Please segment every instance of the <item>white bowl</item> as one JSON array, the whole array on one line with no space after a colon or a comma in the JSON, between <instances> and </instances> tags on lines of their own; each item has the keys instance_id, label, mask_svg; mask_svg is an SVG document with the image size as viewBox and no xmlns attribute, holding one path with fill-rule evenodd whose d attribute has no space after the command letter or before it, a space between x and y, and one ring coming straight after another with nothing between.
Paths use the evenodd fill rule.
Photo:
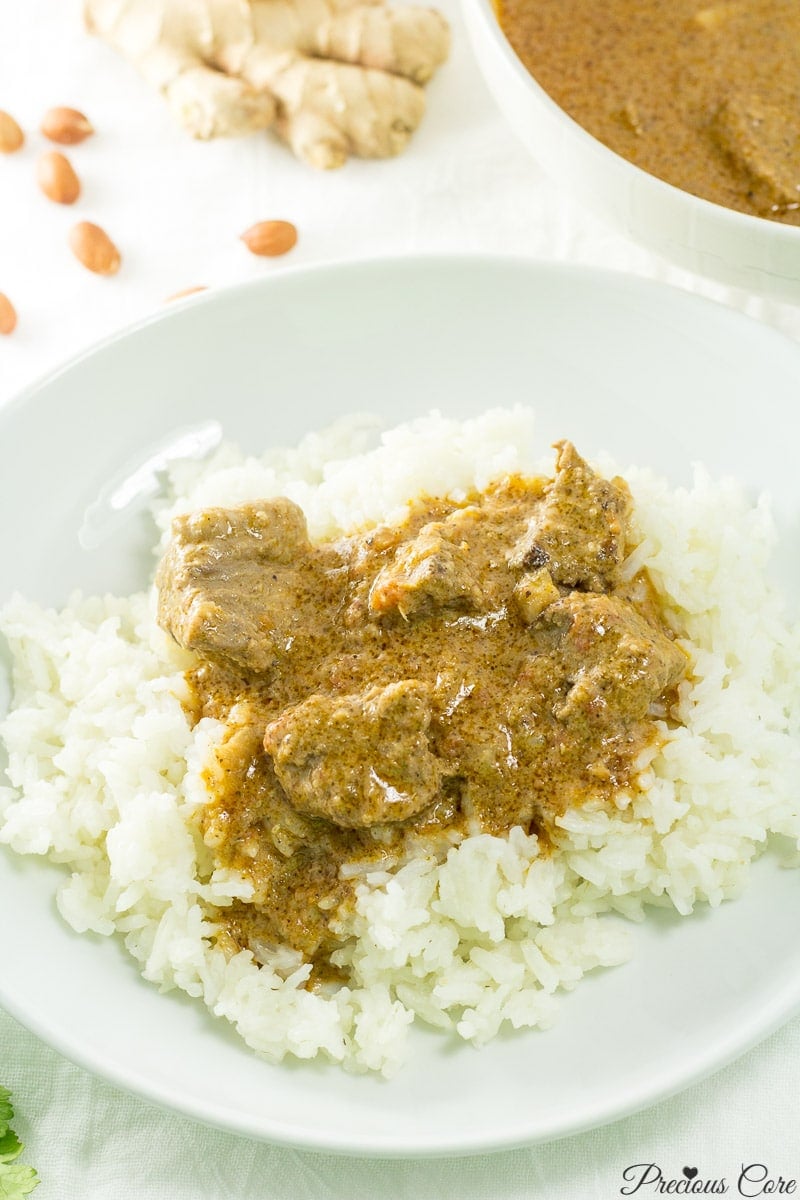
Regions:
<instances>
[{"instance_id":1,"label":"white bowl","mask_svg":"<svg viewBox=\"0 0 800 1200\"><path fill-rule=\"evenodd\" d=\"M627 236L691 271L778 299L800 302L800 228L734 211L696 197L645 172L602 144L565 113L534 79L512 49L499 24L491 0L464 0L464 13L473 49L489 88L514 131L546 171L574 197Z\"/></svg>"}]
</instances>

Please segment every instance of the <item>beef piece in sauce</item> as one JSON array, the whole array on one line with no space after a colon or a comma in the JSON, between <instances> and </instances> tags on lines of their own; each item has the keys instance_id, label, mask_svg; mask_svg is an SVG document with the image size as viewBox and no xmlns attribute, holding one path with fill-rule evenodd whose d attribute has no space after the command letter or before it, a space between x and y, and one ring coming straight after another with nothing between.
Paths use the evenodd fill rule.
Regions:
<instances>
[{"instance_id":1,"label":"beef piece in sauce","mask_svg":"<svg viewBox=\"0 0 800 1200\"><path fill-rule=\"evenodd\" d=\"M451 606L466 608L478 607L481 602L481 591L470 559L468 542L463 541L445 520L425 525L416 536L399 547L392 562L380 571L370 590L369 606L371 613L380 615L395 609L405 618L423 612Z\"/></svg>"},{"instance_id":2,"label":"beef piece in sauce","mask_svg":"<svg viewBox=\"0 0 800 1200\"><path fill-rule=\"evenodd\" d=\"M545 849L566 806L613 798L617 787L634 787L639 753L657 734L651 714L666 715L670 691L687 667L645 576L623 578L631 500L624 481L599 478L568 443L560 443L554 480L507 478L461 501L420 500L401 525L374 529L333 543L310 544L301 511L285 499L179 517L158 574L160 622L197 657L190 678L194 714L223 720L228 729L205 773L209 799L201 818L203 836L219 864L239 870L253 885L253 897L221 915L233 944L258 946L284 940L323 968L337 942L335 913L354 899L350 873L403 861L418 851L440 855L461 838L480 831L504 836L515 825L538 834Z\"/></svg>"},{"instance_id":3,"label":"beef piece in sauce","mask_svg":"<svg viewBox=\"0 0 800 1200\"><path fill-rule=\"evenodd\" d=\"M619 579L619 569L626 552L625 538L626 524L631 508L630 494L623 481L607 481L591 470L569 442L558 444L555 478L545 494L544 501L536 507L525 534L515 548L510 560L511 565L531 570L547 567L553 582L569 587L601 592L613 588Z\"/></svg>"},{"instance_id":4,"label":"beef piece in sauce","mask_svg":"<svg viewBox=\"0 0 800 1200\"><path fill-rule=\"evenodd\" d=\"M580 731L580 738L603 739L616 728L631 729L648 715L651 705L681 678L688 662L685 654L666 633L642 616L628 601L612 595L572 592L550 605L542 615L537 628L541 649L531 662L523 680L533 689L549 696L554 717ZM554 690L553 678L560 679Z\"/></svg>"},{"instance_id":5,"label":"beef piece in sauce","mask_svg":"<svg viewBox=\"0 0 800 1200\"><path fill-rule=\"evenodd\" d=\"M438 794L442 772L441 765L430 749L427 735L431 717L430 702L425 686L407 679L355 695L313 696L292 707L267 726L263 745L273 761L275 773L293 807L299 812L323 818L342 828L357 828L405 821L427 807Z\"/></svg>"},{"instance_id":6,"label":"beef piece in sauce","mask_svg":"<svg viewBox=\"0 0 800 1200\"><path fill-rule=\"evenodd\" d=\"M800 143L796 110L789 111L766 101L757 95L732 90L721 102L710 125L712 138L747 182L747 196L755 211L766 216L789 212L800 208Z\"/></svg>"},{"instance_id":7,"label":"beef piece in sauce","mask_svg":"<svg viewBox=\"0 0 800 1200\"><path fill-rule=\"evenodd\" d=\"M269 756L263 751L263 726L258 725L258 715L246 702L237 704L230 715L233 723L213 749L205 770L206 785L211 797L201 818L205 844L223 861L235 863L248 879L254 892L251 899L226 908L224 920L235 947L289 944L311 960L335 948L336 941L328 931L329 914L346 898L349 889L338 878L342 852L334 826L296 811L277 779ZM348 832L349 852L355 854L359 835ZM232 792L240 802L232 803Z\"/></svg>"},{"instance_id":8,"label":"beef piece in sauce","mask_svg":"<svg viewBox=\"0 0 800 1200\"><path fill-rule=\"evenodd\" d=\"M275 662L277 648L291 635L290 622L297 603L297 563L311 550L303 511L288 499L280 498L230 509L210 508L179 517L173 523L171 540L156 577L159 598L158 621L180 645L207 658L250 672L266 672Z\"/></svg>"}]
</instances>

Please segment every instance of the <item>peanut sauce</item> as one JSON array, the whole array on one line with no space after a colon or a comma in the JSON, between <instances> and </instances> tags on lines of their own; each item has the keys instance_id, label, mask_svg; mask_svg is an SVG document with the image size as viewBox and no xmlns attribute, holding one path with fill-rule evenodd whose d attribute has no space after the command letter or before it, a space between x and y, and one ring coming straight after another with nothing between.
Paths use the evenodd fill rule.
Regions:
<instances>
[{"instance_id":1,"label":"peanut sauce","mask_svg":"<svg viewBox=\"0 0 800 1200\"><path fill-rule=\"evenodd\" d=\"M285 499L179 517L158 574L160 623L197 656L190 674L193 717L212 716L226 725L205 772L209 799L202 816L202 833L218 864L237 868L253 885L253 897L220 914L231 948L291 945L323 971L338 943L336 914L353 899L353 869L392 867L419 853L442 856L469 833L505 834L516 825L547 842L563 810L595 799L610 804L620 789L635 787L637 757L655 735L655 718L668 713L671 690L685 672L687 657L674 641L646 575L626 579L622 566L630 548L631 497L623 480L604 480L592 471L569 443L560 443L555 479L508 477L460 502L421 498L403 523L316 545L309 542L301 510Z\"/></svg>"},{"instance_id":2,"label":"peanut sauce","mask_svg":"<svg viewBox=\"0 0 800 1200\"><path fill-rule=\"evenodd\" d=\"M679 0L495 0L501 26L526 68L564 111L607 146L646 171L697 196L739 211L795 225L800 224L800 10L797 0L719 0L715 3Z\"/></svg>"}]
</instances>

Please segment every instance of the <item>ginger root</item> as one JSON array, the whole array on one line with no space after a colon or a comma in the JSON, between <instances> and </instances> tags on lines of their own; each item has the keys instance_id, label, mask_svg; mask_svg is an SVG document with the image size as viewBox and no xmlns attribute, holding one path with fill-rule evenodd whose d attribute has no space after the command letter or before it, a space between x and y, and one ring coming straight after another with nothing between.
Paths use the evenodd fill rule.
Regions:
<instances>
[{"instance_id":1,"label":"ginger root","mask_svg":"<svg viewBox=\"0 0 800 1200\"><path fill-rule=\"evenodd\" d=\"M385 158L403 150L426 108L423 85L448 55L449 29L443 17L434 10L417 7L390 7L382 0L84 0L86 26L129 59L149 83L161 91L179 122L196 138L211 138L273 127L298 157L321 169L341 166L349 154Z\"/></svg>"}]
</instances>

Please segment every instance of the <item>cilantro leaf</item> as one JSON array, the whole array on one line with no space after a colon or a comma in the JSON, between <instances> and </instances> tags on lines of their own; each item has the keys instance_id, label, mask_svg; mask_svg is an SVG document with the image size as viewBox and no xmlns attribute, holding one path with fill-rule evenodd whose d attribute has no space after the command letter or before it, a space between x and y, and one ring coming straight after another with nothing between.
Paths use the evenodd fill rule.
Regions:
<instances>
[{"instance_id":1,"label":"cilantro leaf","mask_svg":"<svg viewBox=\"0 0 800 1200\"><path fill-rule=\"evenodd\" d=\"M18 1200L30 1194L39 1183L38 1175L34 1169L23 1164L0 1164L0 1200Z\"/></svg>"},{"instance_id":2,"label":"cilantro leaf","mask_svg":"<svg viewBox=\"0 0 800 1200\"><path fill-rule=\"evenodd\" d=\"M37 1172L32 1168L16 1161L24 1147L16 1134L9 1126L15 1112L10 1100L11 1092L0 1085L0 1200L21 1200L32 1192L39 1182Z\"/></svg>"},{"instance_id":3,"label":"cilantro leaf","mask_svg":"<svg viewBox=\"0 0 800 1200\"><path fill-rule=\"evenodd\" d=\"M0 1138L0 1164L11 1161L18 1157L22 1149L22 1144L13 1130L7 1129L6 1133Z\"/></svg>"},{"instance_id":4,"label":"cilantro leaf","mask_svg":"<svg viewBox=\"0 0 800 1200\"><path fill-rule=\"evenodd\" d=\"M9 1123L13 1117L13 1107L10 1102L10 1091L4 1087L0 1086L0 1139L4 1136L7 1131Z\"/></svg>"}]
</instances>

